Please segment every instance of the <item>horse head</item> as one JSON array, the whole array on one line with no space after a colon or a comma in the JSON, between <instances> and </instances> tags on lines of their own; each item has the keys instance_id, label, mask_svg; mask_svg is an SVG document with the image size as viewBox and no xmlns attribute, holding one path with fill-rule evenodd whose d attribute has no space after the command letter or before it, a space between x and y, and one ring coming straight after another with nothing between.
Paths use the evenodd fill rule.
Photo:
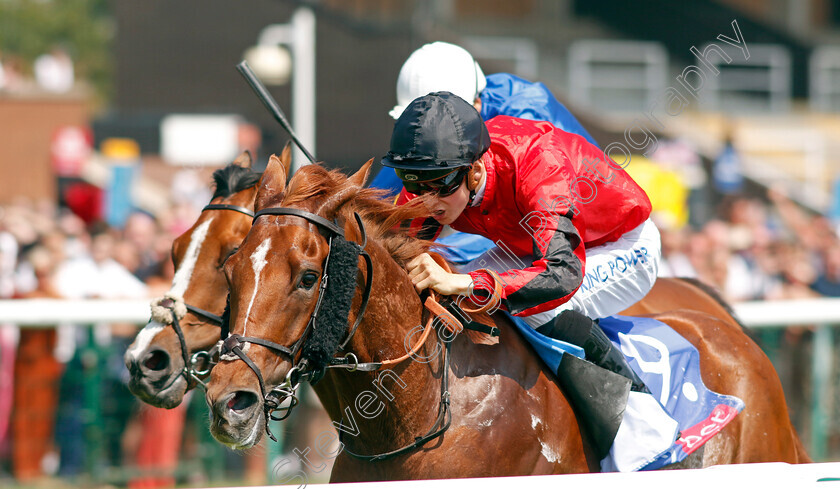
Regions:
<instances>
[{"instance_id":1,"label":"horse head","mask_svg":"<svg viewBox=\"0 0 840 489\"><path fill-rule=\"evenodd\" d=\"M131 375L129 389L139 398L150 405L169 408L179 405L186 392L200 382L198 374L205 375L210 366L210 355L205 352L219 341L221 319L227 293L227 282L222 271L222 264L244 238L250 228L260 173L251 170L252 159L250 153L244 151L232 164L214 172L215 191L210 203L204 208L195 224L172 243L172 258L176 271L171 289L165 296L152 302L152 319L139 333L125 355L125 361ZM290 160L291 147L287 145L279 161L288 168Z\"/></svg>"},{"instance_id":2,"label":"horse head","mask_svg":"<svg viewBox=\"0 0 840 489\"><path fill-rule=\"evenodd\" d=\"M258 442L271 412L286 397L302 375L317 378L342 347L359 362L378 355L404 353L398 326L392 331L377 331L378 336L395 346L392 353L363 339L364 334L353 335L361 320L360 333L364 328L363 313L374 275L388 267L401 268L393 255L377 242L377 238L403 220L426 210L396 207L381 199L383 192L371 189L362 189L371 165L371 160L350 178L315 164L302 167L286 187L287 170L276 162L269 162L256 197L254 225L246 238L224 265L230 291L230 337L225 340L219 363L214 368L207 386L207 401L211 408L211 431L218 440L234 448L248 448ZM405 272L390 284L391 290L409 298L410 306L396 306L373 294L371 300L379 314L391 312L397 317L404 312L419 318L421 304ZM405 253L404 261L421 249L419 244ZM363 259L362 247L373 260Z\"/></svg>"}]
</instances>

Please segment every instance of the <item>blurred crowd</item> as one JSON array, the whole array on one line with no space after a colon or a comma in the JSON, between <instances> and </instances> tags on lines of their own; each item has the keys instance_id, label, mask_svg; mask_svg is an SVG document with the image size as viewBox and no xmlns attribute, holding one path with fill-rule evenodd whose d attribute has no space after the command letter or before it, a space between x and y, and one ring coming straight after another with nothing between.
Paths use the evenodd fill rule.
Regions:
<instances>
[{"instance_id":1,"label":"blurred crowd","mask_svg":"<svg viewBox=\"0 0 840 489\"><path fill-rule=\"evenodd\" d=\"M21 201L0 209L0 294L5 298L30 296L73 298L138 298L149 297L169 288L173 271L169 255L172 240L186 230L199 213L195 209L192 216L183 217L184 207L178 207L179 215L175 211L154 216L138 211L131 214L121 229L115 229L101 222L88 224L67 209L59 209L49 202L34 203Z\"/></svg>"},{"instance_id":2,"label":"blurred crowd","mask_svg":"<svg viewBox=\"0 0 840 489\"><path fill-rule=\"evenodd\" d=\"M20 482L47 474L76 475L88 470L84 449L86 407L82 398L85 355L93 344L102 358L101 364L93 367L99 377L100 414L118 425L114 437L102 436L110 462L116 465L136 466L135 456L143 445L142 429L130 429L145 422L171 422L142 409L126 388L127 373L121 357L138 330L131 324L100 324L91 328L66 324L53 328L18 328L11 325L0 325L0 460ZM170 288L174 270L169 256L172 240L185 231L198 216L199 209L181 204L155 216L139 211L131 213L119 229L100 222L87 223L71 212L48 202L20 201L0 208L0 298L144 299L161 295ZM184 413L174 413L183 425ZM180 445L180 428L176 436Z\"/></svg>"},{"instance_id":3,"label":"blurred crowd","mask_svg":"<svg viewBox=\"0 0 840 489\"><path fill-rule=\"evenodd\" d=\"M830 220L804 211L778 191L770 190L764 198L735 195L724 198L715 217L696 229L689 226L678 228L662 227L663 261L659 276L695 277L716 287L729 302L812 298L821 296L840 297L840 241Z\"/></svg>"}]
</instances>

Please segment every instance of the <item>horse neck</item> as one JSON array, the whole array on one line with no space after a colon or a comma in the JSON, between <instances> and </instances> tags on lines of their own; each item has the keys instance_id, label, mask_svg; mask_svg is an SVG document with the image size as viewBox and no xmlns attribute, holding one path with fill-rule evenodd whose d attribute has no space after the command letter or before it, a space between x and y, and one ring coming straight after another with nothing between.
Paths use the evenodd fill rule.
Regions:
<instances>
[{"instance_id":1,"label":"horse neck","mask_svg":"<svg viewBox=\"0 0 840 489\"><path fill-rule=\"evenodd\" d=\"M355 436L337 426L344 442L354 452L367 454L388 451L410 443L415 437L426 433L437 418L442 360L438 358L426 363L408 359L396 365L373 372L349 372L332 368L326 377L314 387L334 423L346 427L354 423L359 429ZM374 278L369 302L363 320L347 348L363 362L380 361L398 358L406 353L405 339L420 322L423 308L418 295L405 272L382 247L369 239L367 249L372 258ZM430 356L435 350L436 342L433 331L419 354ZM352 311L358 311L361 294L357 294ZM367 403L369 408L363 413L359 407ZM410 337L416 342L420 338L418 334ZM381 402L383 408L373 416ZM351 316L351 324L356 318Z\"/></svg>"}]
</instances>

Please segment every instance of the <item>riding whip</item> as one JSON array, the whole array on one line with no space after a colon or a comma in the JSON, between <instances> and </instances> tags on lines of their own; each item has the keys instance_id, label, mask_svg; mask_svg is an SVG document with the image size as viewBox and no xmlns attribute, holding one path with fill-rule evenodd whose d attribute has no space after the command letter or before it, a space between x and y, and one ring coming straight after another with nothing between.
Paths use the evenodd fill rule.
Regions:
<instances>
[{"instance_id":1,"label":"riding whip","mask_svg":"<svg viewBox=\"0 0 840 489\"><path fill-rule=\"evenodd\" d=\"M260 100L272 115L277 122L285 129L293 141L308 159L311 163L315 163L315 159L311 153L305 148L295 133L291 125L286 118L283 112L275 100L262 83L245 60L242 60L236 67Z\"/></svg>"}]
</instances>

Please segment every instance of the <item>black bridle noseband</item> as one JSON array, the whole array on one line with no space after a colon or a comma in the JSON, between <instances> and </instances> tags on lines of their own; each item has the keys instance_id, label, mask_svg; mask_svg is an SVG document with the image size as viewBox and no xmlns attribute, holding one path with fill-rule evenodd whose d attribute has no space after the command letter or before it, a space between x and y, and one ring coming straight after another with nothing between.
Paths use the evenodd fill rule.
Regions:
<instances>
[{"instance_id":1,"label":"black bridle noseband","mask_svg":"<svg viewBox=\"0 0 840 489\"><path fill-rule=\"evenodd\" d=\"M254 221L265 215L294 216L302 218L327 232L328 252L324 262L317 301L303 334L290 348L265 339L231 334L225 338L228 329L222 328L223 341L220 353L223 356L232 354L244 361L257 377L263 399L266 418L266 431L273 441L277 441L269 429L269 419L279 421L287 418L298 402L296 391L301 381L317 382L324 375L326 367L342 367L354 370L359 362L351 352L322 368L313 369L305 357L296 363L296 357L304 345L314 327L323 303L329 281L328 267L333 248L333 239L341 239L354 248L356 253L364 258L368 271L359 312L354 323L346 337L338 347L339 352L348 345L362 321L371 292L373 276L372 260L365 249L367 242L366 230L360 216L356 212L354 215L360 230L362 241L361 245L345 239L344 230L336 223L310 212L298 209L278 207L262 209L254 215ZM288 358L292 366L282 384L267 392L263 376L259 368L242 349L247 342L260 345ZM282 415L277 417L272 413L278 410L283 411ZM282 403L288 399L290 403L283 407Z\"/></svg>"},{"instance_id":2,"label":"black bridle noseband","mask_svg":"<svg viewBox=\"0 0 840 489\"><path fill-rule=\"evenodd\" d=\"M213 358L217 352L215 347L208 351L198 351L190 355L186 342L185 336L179 322L178 315L175 311L176 300L169 298L164 298L158 305L169 310L172 317L171 325L178 338L184 365L181 371L163 390L169 387L179 376L183 376L188 383L193 380L199 385L206 388L203 378L207 376L214 365ZM200 308L191 305L184 302L185 309L197 316L205 318L207 323L221 328L224 321L222 317ZM229 210L241 213L253 218L255 213L247 208L241 206L229 204L209 204L203 208L201 212L209 210ZM202 369L197 366L200 362L206 367Z\"/></svg>"}]
</instances>

